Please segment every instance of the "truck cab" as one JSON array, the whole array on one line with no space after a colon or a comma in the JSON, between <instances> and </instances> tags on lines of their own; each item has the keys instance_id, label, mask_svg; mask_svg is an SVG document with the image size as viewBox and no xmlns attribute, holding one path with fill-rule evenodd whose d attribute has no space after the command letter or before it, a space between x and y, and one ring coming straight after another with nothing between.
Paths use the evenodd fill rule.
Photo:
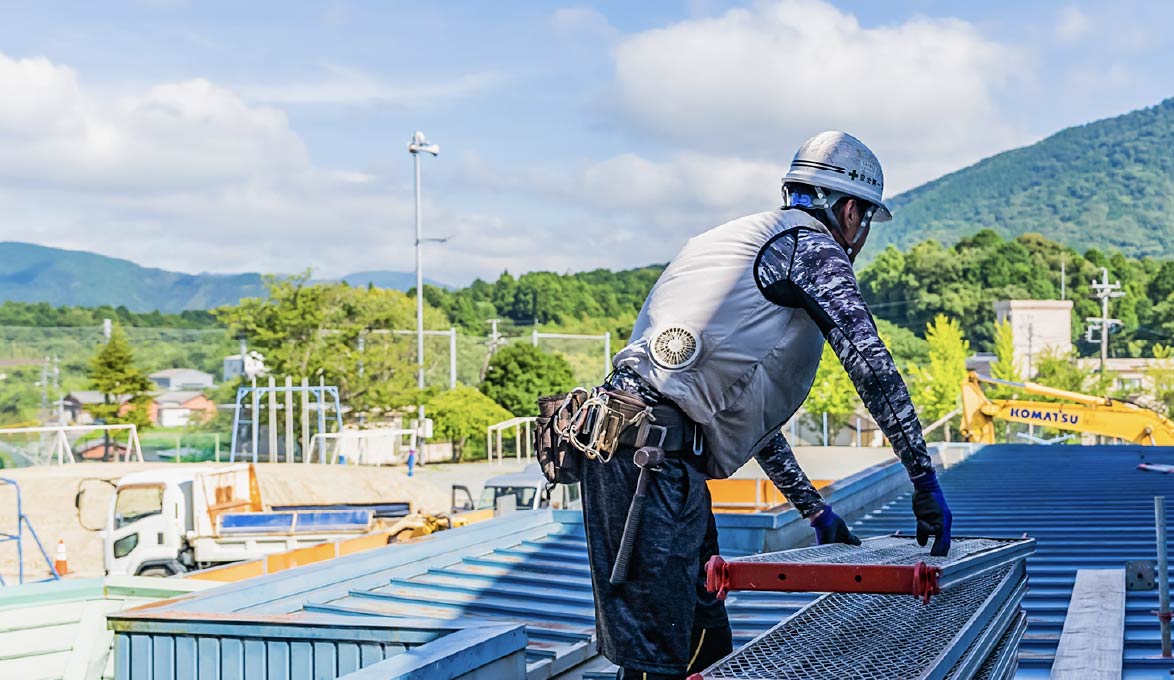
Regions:
<instances>
[{"instance_id":1,"label":"truck cab","mask_svg":"<svg viewBox=\"0 0 1174 680\"><path fill-rule=\"evenodd\" d=\"M555 509L581 509L582 505L579 485L557 484L547 493L548 483L537 464L529 464L520 472L495 476L486 481L479 497L475 503L467 487L454 484L452 510L456 512L475 510L494 509L498 507L500 500L508 496L513 496L515 509L519 511L550 508Z\"/></svg>"},{"instance_id":2,"label":"truck cab","mask_svg":"<svg viewBox=\"0 0 1174 680\"><path fill-rule=\"evenodd\" d=\"M103 533L104 568L108 574L148 575L165 576L180 573L192 567L190 556L186 538L193 529L191 488L197 473L190 470L135 472L124 476L118 483L108 510Z\"/></svg>"}]
</instances>

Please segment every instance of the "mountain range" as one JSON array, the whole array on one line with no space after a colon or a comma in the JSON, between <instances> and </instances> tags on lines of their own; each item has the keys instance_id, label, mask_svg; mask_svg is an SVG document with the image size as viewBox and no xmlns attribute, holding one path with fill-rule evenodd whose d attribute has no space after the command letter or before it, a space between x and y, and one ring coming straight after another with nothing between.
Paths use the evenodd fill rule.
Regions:
<instances>
[{"instance_id":1,"label":"mountain range","mask_svg":"<svg viewBox=\"0 0 1174 680\"><path fill-rule=\"evenodd\" d=\"M905 249L930 237L948 244L987 227L1008 238L1033 231L1078 250L1118 251L1131 256L1171 257L1174 251L1174 98L1158 105L1061 131L1033 145L1004 152L891 198L894 221L875 229L863 257L875 256L886 244ZM83 306L122 305L133 311L177 312L188 309L207 309L265 293L261 274L184 274L140 266L128 261L80 251L72 251L18 242L1 242L0 247L0 300ZM349 284L406 290L415 287L414 273L388 271L364 271L340 277Z\"/></svg>"},{"instance_id":2,"label":"mountain range","mask_svg":"<svg viewBox=\"0 0 1174 680\"><path fill-rule=\"evenodd\" d=\"M1089 249L1116 251L1135 257L1174 257L1174 117L1174 97L1152 107L1066 129L1032 145L1004 152L894 197L888 204L894 213L893 222L874 230L866 255L878 253L888 243L903 249L931 237L948 244L986 227L1007 238L1034 232L1083 252Z\"/></svg>"},{"instance_id":3,"label":"mountain range","mask_svg":"<svg viewBox=\"0 0 1174 680\"><path fill-rule=\"evenodd\" d=\"M134 312L158 311L170 314L192 309L208 309L227 304L236 304L241 298L262 296L266 293L262 277L259 273L225 274L185 274L141 266L130 261L82 251L67 250L20 242L0 242L0 301L5 300L91 307L101 305L124 306ZM374 285L378 287L405 290L415 287L415 274L410 272L380 271L365 271L346 275L340 279L353 286ZM431 285L445 286L430 280L425 280Z\"/></svg>"}]
</instances>

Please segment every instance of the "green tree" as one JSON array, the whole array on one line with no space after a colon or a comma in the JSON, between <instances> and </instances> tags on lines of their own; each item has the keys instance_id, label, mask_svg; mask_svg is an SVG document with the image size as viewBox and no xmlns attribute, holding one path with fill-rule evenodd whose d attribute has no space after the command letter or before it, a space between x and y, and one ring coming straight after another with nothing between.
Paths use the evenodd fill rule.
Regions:
<instances>
[{"instance_id":1,"label":"green tree","mask_svg":"<svg viewBox=\"0 0 1174 680\"><path fill-rule=\"evenodd\" d=\"M970 352L969 343L964 339L959 322L939 314L926 328L926 339L929 345L929 364L924 366L910 365L910 392L924 425L932 424L959 406L961 382L966 378L965 361ZM937 431L944 434L944 428Z\"/></svg>"},{"instance_id":2,"label":"green tree","mask_svg":"<svg viewBox=\"0 0 1174 680\"><path fill-rule=\"evenodd\" d=\"M132 423L141 429L149 426L149 416L147 408L154 385L143 371L135 365L133 351L125 333L119 325L114 325L109 339L101 348L91 361L90 378L91 386L103 394L103 403L89 408L95 419L103 419L107 424ZM123 402L129 402L130 407L125 413L121 414Z\"/></svg>"},{"instance_id":3,"label":"green tree","mask_svg":"<svg viewBox=\"0 0 1174 680\"><path fill-rule=\"evenodd\" d=\"M1091 371L1080 368L1072 356L1059 354L1053 351L1048 351L1041 354L1037 367L1037 372L1033 382L1050 387L1073 392L1085 392L1091 377ZM1033 395L1031 399L1047 401L1061 401L1053 398Z\"/></svg>"},{"instance_id":4,"label":"green tree","mask_svg":"<svg viewBox=\"0 0 1174 680\"><path fill-rule=\"evenodd\" d=\"M811 391L804 404L811 426L817 429L822 429L822 413L828 413L829 432L833 435L848 423L859 402L854 385L829 344L825 342L820 362Z\"/></svg>"},{"instance_id":5,"label":"green tree","mask_svg":"<svg viewBox=\"0 0 1174 680\"><path fill-rule=\"evenodd\" d=\"M427 403L426 409L434 421L434 438L453 442L453 462L461 461L466 452L485 454L485 434L489 426L510 419L513 415L477 389L465 386L459 386L433 396ZM471 438L472 446L466 446Z\"/></svg>"},{"instance_id":6,"label":"green tree","mask_svg":"<svg viewBox=\"0 0 1174 680\"><path fill-rule=\"evenodd\" d=\"M1174 412L1174 347L1158 343L1153 346L1153 354L1156 361L1147 368L1146 373L1147 378L1153 383L1153 398L1164 407L1167 414Z\"/></svg>"},{"instance_id":7,"label":"green tree","mask_svg":"<svg viewBox=\"0 0 1174 680\"><path fill-rule=\"evenodd\" d=\"M353 288L345 284L309 284L309 272L288 278L267 277L269 297L244 299L238 306L216 309L216 317L227 325L232 335L245 335L251 348L262 353L269 373L281 377L322 379L339 387L342 400L353 408L353 415L389 410L415 403L420 398L415 387L415 339L387 332L415 327L415 300L399 291L368 287ZM427 329L450 327L443 313L426 304L424 322ZM426 349L426 372L447 367L447 355Z\"/></svg>"},{"instance_id":8,"label":"green tree","mask_svg":"<svg viewBox=\"0 0 1174 680\"><path fill-rule=\"evenodd\" d=\"M991 377L1010 382L1022 382L1022 377L1015 362L1013 338L1013 333L1010 321L995 324L994 346L996 359L991 366ZM1016 398L1018 392L1013 388L1003 385L992 385L988 390L988 396L995 399L1003 399Z\"/></svg>"},{"instance_id":9,"label":"green tree","mask_svg":"<svg viewBox=\"0 0 1174 680\"><path fill-rule=\"evenodd\" d=\"M521 416L537 415L537 397L565 392L575 386L571 367L565 359L558 355L546 353L528 344L519 342L508 345L497 352L490 361L485 379L480 387L481 391L511 413Z\"/></svg>"}]
</instances>

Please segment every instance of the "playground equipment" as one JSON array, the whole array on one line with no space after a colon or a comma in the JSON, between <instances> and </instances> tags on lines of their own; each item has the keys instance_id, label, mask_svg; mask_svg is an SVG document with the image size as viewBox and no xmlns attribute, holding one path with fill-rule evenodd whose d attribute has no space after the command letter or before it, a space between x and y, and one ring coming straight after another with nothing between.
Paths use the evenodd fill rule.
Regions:
<instances>
[{"instance_id":1,"label":"playground equipment","mask_svg":"<svg viewBox=\"0 0 1174 680\"><path fill-rule=\"evenodd\" d=\"M42 580L60 580L60 575L54 565L27 516L23 512L21 493L19 486L14 480L6 478L0 478L0 487L11 486L15 495L15 502L16 520L15 533L0 532L0 543L15 542L18 556L18 583L23 584L25 580L24 571L23 549L24 531L28 531L45 561L50 573L50 577ZM0 573L0 586L7 585Z\"/></svg>"},{"instance_id":2,"label":"playground equipment","mask_svg":"<svg viewBox=\"0 0 1174 680\"><path fill-rule=\"evenodd\" d=\"M285 462L295 462L295 457L294 394L300 395L300 441L304 444L302 462L309 462L312 457L308 450L311 441L310 414L313 410L316 414L317 434L327 433L327 409L333 408L332 418L338 431L342 431L342 419L338 388L321 383L316 386L310 385L307 378L302 378L300 386L294 386L291 377L286 377L284 386L277 386L274 376L270 376L268 386L257 387L255 380L251 386L238 388L235 402L230 461L235 463L238 455L244 457L251 454L251 463L259 462L260 413L263 399L267 398L268 436L268 462L280 462L279 437L279 395L283 397L285 432L284 442ZM320 462L325 460L325 440L318 441ZM248 433L249 448L243 451L246 428Z\"/></svg>"}]
</instances>

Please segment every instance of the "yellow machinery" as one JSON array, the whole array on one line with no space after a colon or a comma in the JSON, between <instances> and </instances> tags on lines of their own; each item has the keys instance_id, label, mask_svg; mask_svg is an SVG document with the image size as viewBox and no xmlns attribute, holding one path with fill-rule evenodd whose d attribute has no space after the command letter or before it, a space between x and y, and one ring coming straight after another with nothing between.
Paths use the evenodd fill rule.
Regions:
<instances>
[{"instance_id":1,"label":"yellow machinery","mask_svg":"<svg viewBox=\"0 0 1174 680\"><path fill-rule=\"evenodd\" d=\"M401 542L428 535L443 530L462 527L473 523L492 519L494 515L493 508L455 513L430 514L417 512L403 517L387 530L389 536L388 543L395 542Z\"/></svg>"},{"instance_id":2,"label":"yellow machinery","mask_svg":"<svg viewBox=\"0 0 1174 680\"><path fill-rule=\"evenodd\" d=\"M962 384L962 434L974 443L995 443L994 421L998 419L1063 430L1108 436L1139 444L1165 446L1174 446L1174 422L1154 411L1128 402L1057 389L1031 382L1015 383L983 376L971 371ZM1013 399L989 400L980 387L981 382L1011 386L1030 394L1060 399L1070 403L1054 403Z\"/></svg>"}]
</instances>

